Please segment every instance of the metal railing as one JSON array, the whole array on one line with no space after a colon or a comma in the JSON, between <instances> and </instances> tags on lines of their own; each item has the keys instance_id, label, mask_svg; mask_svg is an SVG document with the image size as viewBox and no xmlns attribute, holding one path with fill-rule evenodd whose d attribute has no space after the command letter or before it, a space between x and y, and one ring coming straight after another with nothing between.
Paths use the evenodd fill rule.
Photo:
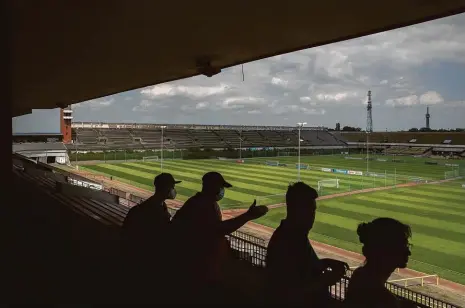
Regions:
<instances>
[{"instance_id":1,"label":"metal railing","mask_svg":"<svg viewBox=\"0 0 465 308\"><path fill-rule=\"evenodd\" d=\"M413 277L398 279L389 280L388 282L391 283L398 283L402 282L404 283L404 287L407 287L409 281L420 281L420 285L423 286L425 285L425 279L432 278L434 278L435 284L435 285L439 285L439 276L436 274L432 275L427 275L415 277Z\"/></svg>"},{"instance_id":2,"label":"metal railing","mask_svg":"<svg viewBox=\"0 0 465 308\"><path fill-rule=\"evenodd\" d=\"M402 299L410 301L415 303L418 307L441 308L459 308L459 306L453 304L430 296L417 291L414 291L402 286L397 285L393 283L388 282L385 284L387 289L398 297Z\"/></svg>"}]
</instances>

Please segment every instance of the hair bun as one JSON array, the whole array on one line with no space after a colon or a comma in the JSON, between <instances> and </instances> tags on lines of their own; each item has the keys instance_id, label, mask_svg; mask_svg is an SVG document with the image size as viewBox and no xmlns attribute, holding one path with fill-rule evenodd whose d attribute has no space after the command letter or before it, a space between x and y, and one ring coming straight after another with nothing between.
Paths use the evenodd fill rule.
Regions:
<instances>
[{"instance_id":1,"label":"hair bun","mask_svg":"<svg viewBox=\"0 0 465 308\"><path fill-rule=\"evenodd\" d=\"M357 228L357 233L359 237L359 241L363 244L365 244L367 240L367 238L369 234L369 223L360 223Z\"/></svg>"}]
</instances>

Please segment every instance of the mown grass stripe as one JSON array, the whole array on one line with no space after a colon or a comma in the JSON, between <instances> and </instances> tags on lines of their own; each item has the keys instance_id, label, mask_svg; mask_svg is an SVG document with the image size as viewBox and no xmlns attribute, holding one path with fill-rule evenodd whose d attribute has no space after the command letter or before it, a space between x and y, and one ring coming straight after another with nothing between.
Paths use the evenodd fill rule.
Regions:
<instances>
[{"instance_id":1,"label":"mown grass stripe","mask_svg":"<svg viewBox=\"0 0 465 308\"><path fill-rule=\"evenodd\" d=\"M245 182L246 181L239 182L244 179L240 178L235 178L238 180L232 183L234 187L227 191L232 191L246 194L252 196L259 196L271 194L275 194L277 190L267 189L262 186L255 184L251 181ZM185 179L187 181L196 182L200 186L202 174L204 173L200 173L196 170L191 168L180 168L170 167L163 171L170 172L181 180ZM130 166L133 168L139 168L143 170L149 170L149 166L145 166L138 164L141 167ZM285 190L281 189L277 191L282 192ZM250 189L254 187L256 189ZM260 189L262 190L255 190Z\"/></svg>"},{"instance_id":2,"label":"mown grass stripe","mask_svg":"<svg viewBox=\"0 0 465 308\"><path fill-rule=\"evenodd\" d=\"M364 201L360 199L348 198L346 199L334 199L324 200L319 204L328 206L337 207L355 212L366 214L370 215L374 217L391 217L400 219L406 223L412 223L431 227L439 225L442 229L447 230L454 232L458 232L465 235L465 225L459 223L447 222L437 219L433 219L425 217L420 217L414 214L399 213L395 211L391 210L382 209L370 207L370 202L368 202L363 206ZM355 202L348 205L347 202Z\"/></svg>"},{"instance_id":3,"label":"mown grass stripe","mask_svg":"<svg viewBox=\"0 0 465 308\"><path fill-rule=\"evenodd\" d=\"M441 199L450 202L459 202L459 201L463 202L465 198L465 193L464 196L456 195L445 193L441 193L438 191L433 191L421 190L423 191L415 190L410 190L409 192L411 195L418 196L432 197L436 199Z\"/></svg>"},{"instance_id":4,"label":"mown grass stripe","mask_svg":"<svg viewBox=\"0 0 465 308\"><path fill-rule=\"evenodd\" d=\"M241 203L245 201L249 201L252 202L252 199L250 197L250 190L246 190L246 192L237 191L241 189L236 189L234 192L232 189L226 191L227 200L223 202L228 204L232 204ZM109 168L116 170L127 173L132 171L132 173L147 178L152 178L153 174L149 172L139 171L135 171L130 168L132 166L122 167L113 165ZM201 184L197 182L197 183L186 180L186 181L180 184L179 187L191 189L191 190L196 192L201 190ZM183 172L182 174L176 174L177 178L181 179L185 178L189 178L188 173Z\"/></svg>"},{"instance_id":5,"label":"mown grass stripe","mask_svg":"<svg viewBox=\"0 0 465 308\"><path fill-rule=\"evenodd\" d=\"M237 181L254 185L262 184L266 183L267 187L271 187L277 189L282 192L286 187L284 183L281 185L275 183L278 182L265 176L261 177L258 177L254 175L250 175L243 172L223 168L220 170L219 168L218 170L226 179L228 181L234 186L235 182L233 181ZM201 178L205 172L203 169L195 167L189 166L184 166L177 164L169 164L166 168L167 173L170 169L174 173L181 172L184 170L190 171L199 175L198 181L201 181ZM150 166L150 163L144 163L145 166Z\"/></svg>"},{"instance_id":6,"label":"mown grass stripe","mask_svg":"<svg viewBox=\"0 0 465 308\"><path fill-rule=\"evenodd\" d=\"M261 195L274 194L278 192L282 193L284 189L279 189L279 190L255 184L251 181L246 181L241 178L241 181L235 181L233 187L230 191L236 191L246 193L250 195ZM179 168L169 167L167 171L171 171L171 173L181 180L184 180L199 183L201 182L201 178L203 174L191 168ZM143 165L139 163L135 164L131 163L132 164L123 164L133 168L142 171L147 170L151 170L149 165ZM197 176L186 176L187 173L182 171L189 171L189 173Z\"/></svg>"},{"instance_id":7,"label":"mown grass stripe","mask_svg":"<svg viewBox=\"0 0 465 308\"><path fill-rule=\"evenodd\" d=\"M267 179L271 177L275 179L284 178L288 181L296 181L297 170L287 170L282 167L260 166L232 165L232 163L226 163L219 161L215 163L215 168L211 168L211 164L203 163L199 160L194 163L199 167L195 167L195 169L206 170L202 167L209 167L211 171L213 169L222 173L229 172L238 174L242 174L246 173L251 174L258 178ZM339 174L330 173L312 170L301 170L301 179L311 185L316 185L319 180L339 178L342 182L356 187L360 185L365 186L368 182L376 184L373 186L384 186L384 179L380 179L374 178L369 181L361 177ZM192 164L185 162L181 162L178 164L185 164L185 166L192 168Z\"/></svg>"},{"instance_id":8,"label":"mown grass stripe","mask_svg":"<svg viewBox=\"0 0 465 308\"><path fill-rule=\"evenodd\" d=\"M319 207L319 213L325 213L354 219L358 221L370 221L380 216L370 213L366 213L354 210L351 209L356 207L353 205L361 206L365 206L368 208L372 208L369 204L365 204L357 200L345 200L343 206L335 206L335 204L326 204ZM407 223L411 226L416 235L419 233L442 239L449 239L456 242L462 242L464 235L463 233L447 230L437 226L427 226L413 222ZM385 216L395 218L404 221L402 213L395 212L395 215ZM336 205L340 205L337 202Z\"/></svg>"},{"instance_id":9,"label":"mown grass stripe","mask_svg":"<svg viewBox=\"0 0 465 308\"><path fill-rule=\"evenodd\" d=\"M407 213L405 214L413 213L425 217L436 218L447 221L455 221L461 223L465 218L465 214L459 211L455 211L443 208L432 207L416 201L402 201L398 200L399 196L393 200L393 194L389 194L385 195L382 199L377 196L377 194L374 196L370 194L362 194L357 197L357 201L362 200L370 202L368 206L375 208L383 209L388 210L392 210L401 213Z\"/></svg>"},{"instance_id":10,"label":"mown grass stripe","mask_svg":"<svg viewBox=\"0 0 465 308\"><path fill-rule=\"evenodd\" d=\"M152 188L153 190L153 177L146 177L135 174L131 174L120 170L110 168L100 165L94 165L92 166L86 166L86 168L93 170L100 171L107 174L122 178L125 178L133 182L139 183ZM182 186L177 186L177 190L179 194L186 196L191 196L195 194L197 190L190 189L186 187Z\"/></svg>"},{"instance_id":11,"label":"mown grass stripe","mask_svg":"<svg viewBox=\"0 0 465 308\"><path fill-rule=\"evenodd\" d=\"M435 199L426 197L422 198L416 194L411 194L412 190L411 188L409 189L404 189L400 191L396 192L397 191L389 192L386 191L382 192L378 192L380 198L391 198L392 194L396 195L396 199L408 202L412 201L425 204L429 204L434 207L434 203ZM463 210L463 206L456 204L452 202L443 202L439 201L440 206L446 208L453 210Z\"/></svg>"}]
</instances>

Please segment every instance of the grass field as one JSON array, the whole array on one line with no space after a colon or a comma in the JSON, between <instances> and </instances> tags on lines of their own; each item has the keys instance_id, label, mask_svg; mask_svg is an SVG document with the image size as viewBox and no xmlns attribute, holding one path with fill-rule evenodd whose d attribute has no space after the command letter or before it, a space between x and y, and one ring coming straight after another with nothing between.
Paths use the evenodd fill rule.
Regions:
<instances>
[{"instance_id":1,"label":"grass field","mask_svg":"<svg viewBox=\"0 0 465 308\"><path fill-rule=\"evenodd\" d=\"M465 189L460 186L465 180L461 180L437 184L428 184L405 188L398 188L319 201L316 222L310 238L322 242L353 251L360 252L360 247L355 230L358 223L382 216L393 217L411 225L413 233L412 260L408 267L428 273L437 273L441 277L465 284ZM287 167L264 166L264 159L247 160L243 165L231 161L209 160L180 160L164 161L164 172L170 172L178 179L183 181L177 189L179 199L184 200L200 189L200 179L205 172L213 170L220 171L235 187L226 192L225 198L220 202L223 208L247 207L257 196L260 204L284 203L284 193L289 182L296 181L296 157L266 158L288 164ZM410 177L420 177L429 181L444 179L444 172L452 169L443 163L450 161L439 161L439 165L426 165L424 159L402 158L406 162L400 163L377 161L369 161L369 171L387 175L387 177L370 177L322 172L320 167L366 171L366 162L362 160L349 159L339 156L311 156L302 158L301 162L311 165L312 170L301 170L301 179L314 187L319 180L339 178L340 188L323 188L322 195L363 188L386 186L408 182ZM122 181L151 190L153 178L160 170L160 162L128 162L115 164L102 164L81 166L82 169L115 177ZM276 227L285 214L285 207L272 210L257 222L270 226Z\"/></svg>"}]
</instances>

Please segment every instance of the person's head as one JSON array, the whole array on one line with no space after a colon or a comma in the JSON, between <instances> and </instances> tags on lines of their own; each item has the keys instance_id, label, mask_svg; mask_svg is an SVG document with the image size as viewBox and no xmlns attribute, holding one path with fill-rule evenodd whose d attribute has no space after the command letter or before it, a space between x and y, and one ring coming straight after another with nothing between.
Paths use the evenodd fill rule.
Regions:
<instances>
[{"instance_id":1,"label":"person's head","mask_svg":"<svg viewBox=\"0 0 465 308\"><path fill-rule=\"evenodd\" d=\"M202 192L210 196L215 197L216 201L221 200L224 196L224 188L231 188L232 186L230 183L226 182L222 175L217 172L207 172L202 178Z\"/></svg>"},{"instance_id":2,"label":"person's head","mask_svg":"<svg viewBox=\"0 0 465 308\"><path fill-rule=\"evenodd\" d=\"M288 189L286 194L287 218L293 221L293 224L295 224L302 228L309 230L312 228L315 220L316 208L316 200L318 197L317 191L308 185L302 182L298 182L288 186Z\"/></svg>"},{"instance_id":3,"label":"person's head","mask_svg":"<svg viewBox=\"0 0 465 308\"><path fill-rule=\"evenodd\" d=\"M372 263L377 265L380 269L393 270L397 268L405 268L408 262L409 257L411 253L410 250L409 238L411 237L411 230L409 226L402 223L397 220L390 218L377 218L371 222L358 224L357 232L360 241L363 245L362 251L366 259L366 263Z\"/></svg>"},{"instance_id":4,"label":"person's head","mask_svg":"<svg viewBox=\"0 0 465 308\"><path fill-rule=\"evenodd\" d=\"M172 175L168 173L162 173L158 175L157 175L154 180L155 194L163 198L164 199L175 199L176 195L176 192L175 185L182 182L180 181L176 181Z\"/></svg>"}]
</instances>

